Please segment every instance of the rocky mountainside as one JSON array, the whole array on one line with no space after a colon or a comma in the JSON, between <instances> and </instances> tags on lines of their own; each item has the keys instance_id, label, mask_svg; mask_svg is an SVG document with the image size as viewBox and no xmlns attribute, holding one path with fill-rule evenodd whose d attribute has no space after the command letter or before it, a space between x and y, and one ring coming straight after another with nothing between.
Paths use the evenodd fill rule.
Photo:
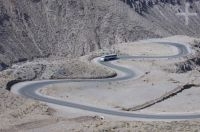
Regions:
<instances>
[{"instance_id":1,"label":"rocky mountainside","mask_svg":"<svg viewBox=\"0 0 200 132\"><path fill-rule=\"evenodd\" d=\"M141 13L139 14L143 14L143 12L148 12L148 8L150 8L154 6L155 5L161 4L161 3L165 4L178 5L186 4L184 3L187 2L191 4L199 0L120 0L122 1L130 6L130 8L134 8L136 12ZM192 8L192 5L191 6Z\"/></svg>"},{"instance_id":2,"label":"rocky mountainside","mask_svg":"<svg viewBox=\"0 0 200 132\"><path fill-rule=\"evenodd\" d=\"M185 25L184 17L175 15L177 13L185 10L185 0L115 0L39 0L0 0L0 61L1 67L8 65L14 62L22 61L36 57L46 57L50 55L65 56L80 56L92 51L106 47L118 43L132 41L140 39L159 37L174 35L178 34L182 35L199 36L200 30L200 20L199 16L190 17L190 22L188 26ZM200 11L200 1L188 0L191 4L189 11L199 13Z\"/></svg>"}]
</instances>

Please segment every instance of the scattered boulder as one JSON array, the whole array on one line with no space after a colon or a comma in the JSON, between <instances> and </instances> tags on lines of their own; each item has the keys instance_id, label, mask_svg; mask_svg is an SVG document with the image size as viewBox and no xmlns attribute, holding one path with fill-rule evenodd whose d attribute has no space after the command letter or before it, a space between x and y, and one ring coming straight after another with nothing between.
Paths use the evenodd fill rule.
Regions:
<instances>
[{"instance_id":1,"label":"scattered boulder","mask_svg":"<svg viewBox=\"0 0 200 132\"><path fill-rule=\"evenodd\" d=\"M10 67L8 65L2 62L1 64L0 62L0 71L4 70L8 67Z\"/></svg>"}]
</instances>

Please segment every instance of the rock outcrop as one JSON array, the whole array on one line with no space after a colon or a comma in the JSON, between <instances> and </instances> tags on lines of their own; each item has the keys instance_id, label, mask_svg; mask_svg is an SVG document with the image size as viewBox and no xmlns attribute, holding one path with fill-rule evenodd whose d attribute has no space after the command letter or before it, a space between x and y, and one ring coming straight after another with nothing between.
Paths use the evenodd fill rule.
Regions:
<instances>
[{"instance_id":1,"label":"rock outcrop","mask_svg":"<svg viewBox=\"0 0 200 132\"><path fill-rule=\"evenodd\" d=\"M177 12L184 11L184 6L183 1L177 5L165 0L157 1L151 6L150 0L147 1L147 5L148 11L142 11L142 15L135 9L136 5L131 6L120 0L44 0L22 0L18 1L14 0L0 0L0 61L8 65L21 60L31 59L35 57L47 57L51 55L62 56L81 56L97 49L100 49L118 43L138 40L139 39L153 38L178 34L199 36L200 30L200 17L191 17L189 26L185 26L184 17L175 16ZM196 1L191 4L190 12L200 12L199 3L200 2ZM141 2L142 1L131 0L135 3Z\"/></svg>"}]
</instances>

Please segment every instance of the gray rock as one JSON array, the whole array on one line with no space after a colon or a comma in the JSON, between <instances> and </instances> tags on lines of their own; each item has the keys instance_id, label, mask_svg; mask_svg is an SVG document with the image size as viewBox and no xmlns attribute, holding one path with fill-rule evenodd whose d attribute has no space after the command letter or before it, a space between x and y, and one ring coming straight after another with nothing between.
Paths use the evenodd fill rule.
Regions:
<instances>
[{"instance_id":1,"label":"gray rock","mask_svg":"<svg viewBox=\"0 0 200 132\"><path fill-rule=\"evenodd\" d=\"M185 26L184 17L177 17L176 14L179 10L184 10L184 4L178 5L171 5L166 2L158 2L154 3L154 6L148 6L148 12L145 12L141 15L135 12L135 10L125 3L119 0L19 0L0 0L0 60L5 63L9 64L17 61L21 58L31 59L35 57L48 57L49 55L66 56L81 56L95 50L110 46L116 43L126 42L141 39L152 38L179 34L197 36L200 34L200 17L191 17L189 26ZM190 11L199 13L200 11L198 0L192 4Z\"/></svg>"}]
</instances>

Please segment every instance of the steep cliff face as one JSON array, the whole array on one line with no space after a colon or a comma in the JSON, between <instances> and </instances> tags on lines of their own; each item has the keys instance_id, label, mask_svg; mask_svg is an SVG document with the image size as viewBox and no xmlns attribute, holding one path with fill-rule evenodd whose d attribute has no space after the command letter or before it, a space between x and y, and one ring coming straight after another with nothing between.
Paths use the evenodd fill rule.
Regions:
<instances>
[{"instance_id":1,"label":"steep cliff face","mask_svg":"<svg viewBox=\"0 0 200 132\"><path fill-rule=\"evenodd\" d=\"M138 13L126 3L120 0L19 0L0 0L0 61L7 64L10 64L16 61L25 60L34 57L44 57L50 55L69 56L80 56L94 50L109 46L116 43L131 41L147 38L166 36L176 34L199 35L200 31L199 29L200 25L200 21L199 17L192 17L189 27L184 25L184 19L176 16L178 10L184 9L184 5L173 5L166 3L158 3L153 7L149 8L148 12L144 12L142 15ZM199 2L194 2L193 6L190 10L199 13Z\"/></svg>"}]
</instances>

